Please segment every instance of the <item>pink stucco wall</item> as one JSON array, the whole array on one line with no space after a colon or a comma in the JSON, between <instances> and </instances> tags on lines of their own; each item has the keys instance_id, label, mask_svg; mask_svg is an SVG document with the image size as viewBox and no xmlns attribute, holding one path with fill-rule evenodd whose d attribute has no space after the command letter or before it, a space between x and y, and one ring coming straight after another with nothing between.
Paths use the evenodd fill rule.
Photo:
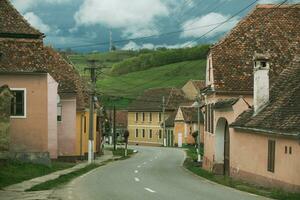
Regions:
<instances>
[{"instance_id":1,"label":"pink stucco wall","mask_svg":"<svg viewBox=\"0 0 300 200\"><path fill-rule=\"evenodd\" d=\"M70 96L66 97L61 96L62 112L62 121L58 123L58 142L59 156L72 156L76 155L76 99L75 94L74 96Z\"/></svg>"},{"instance_id":2,"label":"pink stucco wall","mask_svg":"<svg viewBox=\"0 0 300 200\"><path fill-rule=\"evenodd\" d=\"M49 132L48 125L49 121L48 120L49 115L48 114L48 75L46 74L2 74L0 77L0 85L7 84L11 88L26 88L26 117L18 118L11 117L10 132L10 150L16 152L49 152L48 145L48 130ZM54 93L55 88L54 86L51 93ZM53 145L52 147L54 150L55 148ZM55 86L55 83L52 85Z\"/></svg>"},{"instance_id":3,"label":"pink stucco wall","mask_svg":"<svg viewBox=\"0 0 300 200\"><path fill-rule=\"evenodd\" d=\"M215 110L214 117L214 133L210 133L205 131L204 136L204 158L203 167L208 170L211 171L213 170L213 166L218 163L222 164L223 162L223 153L222 149L223 147L222 145L223 141L221 140L223 136L216 135L216 129L218 125L218 122L220 118L224 118L227 120L228 124L230 124L235 121L236 118L244 111L248 109L248 105L241 99L231 108ZM216 95L209 97L207 100L208 103L213 103L220 99L232 98L230 97L232 96L227 96ZM245 100L251 105L252 103L252 98L246 95ZM229 130L229 131L231 135L232 129Z\"/></svg>"},{"instance_id":4,"label":"pink stucco wall","mask_svg":"<svg viewBox=\"0 0 300 200\"><path fill-rule=\"evenodd\" d=\"M57 127L57 93L58 83L48 74L47 78L48 86L48 134L48 148L50 155L51 158L53 159L57 158L58 150L58 146Z\"/></svg>"},{"instance_id":5,"label":"pink stucco wall","mask_svg":"<svg viewBox=\"0 0 300 200\"><path fill-rule=\"evenodd\" d=\"M281 138L241 131L236 131L231 132L231 149L232 153L230 155L231 176L249 181L266 186L272 186L279 187L294 191L300 191L300 175L299 171L300 167L300 161L299 157L300 153L300 145L299 140ZM275 169L274 173L267 170L268 152L268 139L276 140L275 149ZM292 153L289 155L289 147L292 147ZM285 152L285 145L288 149L287 155Z\"/></svg>"}]
</instances>

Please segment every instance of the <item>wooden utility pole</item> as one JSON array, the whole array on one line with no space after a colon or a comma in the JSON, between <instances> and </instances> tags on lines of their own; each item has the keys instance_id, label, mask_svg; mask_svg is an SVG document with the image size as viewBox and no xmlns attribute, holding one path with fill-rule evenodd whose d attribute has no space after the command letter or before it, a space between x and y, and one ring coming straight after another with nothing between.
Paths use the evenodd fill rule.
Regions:
<instances>
[{"instance_id":1,"label":"wooden utility pole","mask_svg":"<svg viewBox=\"0 0 300 200\"><path fill-rule=\"evenodd\" d=\"M165 96L163 96L162 103L163 118L163 145L166 146L166 132L165 117Z\"/></svg>"},{"instance_id":2,"label":"wooden utility pole","mask_svg":"<svg viewBox=\"0 0 300 200\"><path fill-rule=\"evenodd\" d=\"M113 138L114 150L116 150L117 139L116 126L116 108L114 104L113 111Z\"/></svg>"},{"instance_id":3,"label":"wooden utility pole","mask_svg":"<svg viewBox=\"0 0 300 200\"><path fill-rule=\"evenodd\" d=\"M84 69L90 71L91 85L90 97L89 114L89 132L88 151L88 162L90 165L94 159L94 135L93 137L94 129L94 109L95 91L97 77L96 76L96 71L97 69L95 65L96 61L94 60L89 60L88 62L90 63L90 67Z\"/></svg>"}]
</instances>

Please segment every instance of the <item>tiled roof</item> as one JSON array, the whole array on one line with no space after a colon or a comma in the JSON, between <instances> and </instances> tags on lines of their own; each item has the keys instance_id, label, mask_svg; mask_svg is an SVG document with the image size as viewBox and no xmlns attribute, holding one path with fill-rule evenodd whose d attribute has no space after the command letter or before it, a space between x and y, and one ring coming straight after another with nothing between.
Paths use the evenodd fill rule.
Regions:
<instances>
[{"instance_id":1,"label":"tiled roof","mask_svg":"<svg viewBox=\"0 0 300 200\"><path fill-rule=\"evenodd\" d=\"M190 123L194 123L198 122L198 109L195 107L180 107L181 110L183 115L184 121ZM202 111L200 109L200 122L204 123L204 119Z\"/></svg>"},{"instance_id":2,"label":"tiled roof","mask_svg":"<svg viewBox=\"0 0 300 200\"><path fill-rule=\"evenodd\" d=\"M151 89L147 90L140 96L134 101L131 103L128 109L130 111L162 111L162 103L163 95L165 98L165 105L166 111L172 111L177 109L180 103L185 102L186 100L182 91L182 90L175 88L154 88L156 89Z\"/></svg>"},{"instance_id":3,"label":"tiled roof","mask_svg":"<svg viewBox=\"0 0 300 200\"><path fill-rule=\"evenodd\" d=\"M240 115L238 118L231 126L236 127L262 131L271 133L282 134L300 137L300 106L299 102L300 96L300 58L297 59L288 67L281 73L278 79L274 84L270 92L270 100L267 106L260 112L254 116L253 113L253 109L247 111Z\"/></svg>"},{"instance_id":4,"label":"tiled roof","mask_svg":"<svg viewBox=\"0 0 300 200\"><path fill-rule=\"evenodd\" d=\"M126 111L116 111L116 126L119 127L123 127L127 128L128 120L128 112Z\"/></svg>"},{"instance_id":5,"label":"tiled roof","mask_svg":"<svg viewBox=\"0 0 300 200\"><path fill-rule=\"evenodd\" d=\"M274 5L258 5L251 13L238 23L236 27L222 40L211 48L213 70L214 76L214 84L216 91L233 92L247 92L252 93L253 89L253 57L255 53L269 53L271 62L270 63L270 69L271 85L289 62L290 63L294 56L300 52L300 25L299 21L300 17L300 5L292 5L284 5L277 7Z\"/></svg>"},{"instance_id":6,"label":"tiled roof","mask_svg":"<svg viewBox=\"0 0 300 200\"><path fill-rule=\"evenodd\" d=\"M172 113L171 113L165 121L165 124L167 128L171 128L174 127L174 123L177 112L175 111ZM164 124L160 125L163 126L163 125Z\"/></svg>"},{"instance_id":7,"label":"tiled roof","mask_svg":"<svg viewBox=\"0 0 300 200\"><path fill-rule=\"evenodd\" d=\"M83 82L79 74L74 67L69 64L57 53L52 49L48 47L44 47L43 44L40 40L26 39L0 39L0 72L35 72L42 71L47 72L60 84L58 89L59 93L77 93L78 97L78 106L81 107L84 105L85 99L87 94L83 93L86 91L86 86Z\"/></svg>"},{"instance_id":8,"label":"tiled roof","mask_svg":"<svg viewBox=\"0 0 300 200\"><path fill-rule=\"evenodd\" d=\"M14 35L25 35L30 36L30 35L38 38L43 36L43 34L31 26L29 24L18 12L11 4L9 0L0 0L0 37L5 35L3 34Z\"/></svg>"},{"instance_id":9,"label":"tiled roof","mask_svg":"<svg viewBox=\"0 0 300 200\"><path fill-rule=\"evenodd\" d=\"M203 80L191 80L191 82L192 82L194 86L198 91L204 88L205 88L205 81Z\"/></svg>"},{"instance_id":10,"label":"tiled roof","mask_svg":"<svg viewBox=\"0 0 300 200\"><path fill-rule=\"evenodd\" d=\"M238 98L230 98L228 99L221 99L217 101L214 105L214 109L219 109L231 107L240 99Z\"/></svg>"}]
</instances>

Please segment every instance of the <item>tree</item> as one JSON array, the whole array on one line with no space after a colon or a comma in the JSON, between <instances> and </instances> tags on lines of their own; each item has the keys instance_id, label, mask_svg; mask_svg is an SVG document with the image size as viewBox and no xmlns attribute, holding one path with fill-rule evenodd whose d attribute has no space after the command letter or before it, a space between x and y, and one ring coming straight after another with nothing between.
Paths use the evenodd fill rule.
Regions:
<instances>
[{"instance_id":1,"label":"tree","mask_svg":"<svg viewBox=\"0 0 300 200\"><path fill-rule=\"evenodd\" d=\"M127 148L128 144L129 132L128 130L125 130L124 134L125 146L125 156L127 156Z\"/></svg>"}]
</instances>

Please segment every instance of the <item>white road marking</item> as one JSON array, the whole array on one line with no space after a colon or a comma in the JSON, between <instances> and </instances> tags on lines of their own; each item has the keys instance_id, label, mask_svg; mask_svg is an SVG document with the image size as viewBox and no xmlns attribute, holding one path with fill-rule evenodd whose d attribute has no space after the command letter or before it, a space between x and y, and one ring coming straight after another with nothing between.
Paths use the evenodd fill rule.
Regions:
<instances>
[{"instance_id":1,"label":"white road marking","mask_svg":"<svg viewBox=\"0 0 300 200\"><path fill-rule=\"evenodd\" d=\"M136 177L133 179L137 182L141 181L140 180L140 179Z\"/></svg>"},{"instance_id":2,"label":"white road marking","mask_svg":"<svg viewBox=\"0 0 300 200\"><path fill-rule=\"evenodd\" d=\"M157 157L156 155L155 159L159 158Z\"/></svg>"},{"instance_id":3,"label":"white road marking","mask_svg":"<svg viewBox=\"0 0 300 200\"><path fill-rule=\"evenodd\" d=\"M135 170L134 173L138 173L138 170Z\"/></svg>"},{"instance_id":4,"label":"white road marking","mask_svg":"<svg viewBox=\"0 0 300 200\"><path fill-rule=\"evenodd\" d=\"M148 163L146 162L142 163L145 165Z\"/></svg>"},{"instance_id":5,"label":"white road marking","mask_svg":"<svg viewBox=\"0 0 300 200\"><path fill-rule=\"evenodd\" d=\"M152 160L151 158L150 162L154 161Z\"/></svg>"},{"instance_id":6,"label":"white road marking","mask_svg":"<svg viewBox=\"0 0 300 200\"><path fill-rule=\"evenodd\" d=\"M149 188L143 188L149 192L154 193L155 193L157 192Z\"/></svg>"},{"instance_id":7,"label":"white road marking","mask_svg":"<svg viewBox=\"0 0 300 200\"><path fill-rule=\"evenodd\" d=\"M136 166L139 168L142 166L140 165Z\"/></svg>"}]
</instances>

